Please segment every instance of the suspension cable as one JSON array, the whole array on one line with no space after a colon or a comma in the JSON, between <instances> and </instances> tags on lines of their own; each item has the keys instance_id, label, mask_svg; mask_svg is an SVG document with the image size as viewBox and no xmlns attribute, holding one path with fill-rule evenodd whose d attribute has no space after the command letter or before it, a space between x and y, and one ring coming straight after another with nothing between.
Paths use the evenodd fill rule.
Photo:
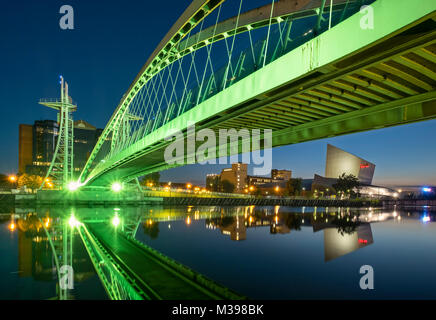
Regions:
<instances>
[{"instance_id":1,"label":"suspension cable","mask_svg":"<svg viewBox=\"0 0 436 320\"><path fill-rule=\"evenodd\" d=\"M266 64L267 55L269 42L270 33L272 21L272 19L274 8L274 0L272 0L271 10L269 22L267 37L265 50L263 66L263 68Z\"/></svg>"}]
</instances>

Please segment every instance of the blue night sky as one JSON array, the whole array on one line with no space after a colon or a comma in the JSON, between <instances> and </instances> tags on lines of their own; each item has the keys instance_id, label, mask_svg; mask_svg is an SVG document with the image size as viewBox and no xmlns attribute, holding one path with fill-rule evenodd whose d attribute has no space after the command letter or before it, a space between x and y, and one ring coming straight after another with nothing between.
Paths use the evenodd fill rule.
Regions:
<instances>
[{"instance_id":1,"label":"blue night sky","mask_svg":"<svg viewBox=\"0 0 436 320\"><path fill-rule=\"evenodd\" d=\"M187 6L190 1L170 0L162 2L138 0L118 1L113 0L103 1L92 0L82 1L63 0L27 1L18 0L5 2L0 5L0 31L1 39L0 62L0 122L1 138L0 172L7 174L16 172L18 165L18 124L23 123L33 124L34 120L55 119L55 112L36 104L40 98L54 98L59 96L58 78L61 73L69 83L71 96L78 102L79 109L74 115L75 119L83 119L98 127L104 127L125 91L153 50ZM273 167L292 169L295 175L310 179L315 172L323 175L327 142L376 163L375 184L393 184L397 185L436 184L436 150L434 142L436 135L436 120L422 123L350 135L279 148L273 150ZM186 181L188 176L193 182L203 182L205 173L219 172L222 166L201 166L197 165L172 170L162 174L162 180ZM75 13L75 30L60 30L59 25L59 8L66 3L74 7ZM250 1L250 5L266 2L258 0Z\"/></svg>"}]
</instances>

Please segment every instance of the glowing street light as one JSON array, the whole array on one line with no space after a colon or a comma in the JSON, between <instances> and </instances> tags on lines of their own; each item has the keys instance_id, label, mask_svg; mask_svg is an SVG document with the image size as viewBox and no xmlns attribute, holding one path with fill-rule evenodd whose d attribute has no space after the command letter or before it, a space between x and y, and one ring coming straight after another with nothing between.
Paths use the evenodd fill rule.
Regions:
<instances>
[{"instance_id":1,"label":"glowing street light","mask_svg":"<svg viewBox=\"0 0 436 320\"><path fill-rule=\"evenodd\" d=\"M69 220L69 224L71 228L74 228L80 225L80 222L76 219L74 215L72 215Z\"/></svg>"},{"instance_id":2,"label":"glowing street light","mask_svg":"<svg viewBox=\"0 0 436 320\"><path fill-rule=\"evenodd\" d=\"M80 186L78 182L73 181L69 183L67 187L69 191L73 192L77 190Z\"/></svg>"},{"instance_id":3,"label":"glowing street light","mask_svg":"<svg viewBox=\"0 0 436 320\"><path fill-rule=\"evenodd\" d=\"M117 182L116 182L112 184L111 188L113 192L120 192L122 190L122 186L121 183Z\"/></svg>"},{"instance_id":4,"label":"glowing street light","mask_svg":"<svg viewBox=\"0 0 436 320\"><path fill-rule=\"evenodd\" d=\"M15 175L10 175L8 178L11 183L15 183L17 180L17 176Z\"/></svg>"}]
</instances>

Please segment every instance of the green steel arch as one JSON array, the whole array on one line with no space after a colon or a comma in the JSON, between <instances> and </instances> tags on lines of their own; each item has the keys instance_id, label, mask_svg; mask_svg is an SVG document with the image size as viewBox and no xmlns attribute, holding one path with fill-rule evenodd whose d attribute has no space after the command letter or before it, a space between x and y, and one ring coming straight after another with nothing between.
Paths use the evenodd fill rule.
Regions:
<instances>
[{"instance_id":1,"label":"green steel arch","mask_svg":"<svg viewBox=\"0 0 436 320\"><path fill-rule=\"evenodd\" d=\"M372 3L376 28L361 30L362 15L358 12L312 39L302 44L220 91L124 148L90 170L92 162L110 133L118 129L130 103L147 80L152 78L186 53L195 51L222 39L289 19L294 19L347 8L350 1L336 1L330 11L325 0L299 2L301 6L295 6L296 1L278 1L275 8L270 5L244 13L239 12L237 19L233 18L217 23L200 33L188 36L187 21L199 23L200 19L219 7L222 2L194 1L167 35L143 68L126 94L106 127L81 176L81 182L105 185L116 179L127 181L147 173L172 167L163 161L163 150L168 143L164 140L170 130L186 130L189 121L196 123L199 128L211 128L215 130L230 128L273 128L273 146L278 146L436 118L436 59L435 40L436 30L435 17L436 3L431 0L422 0L418 7L414 1L402 0L378 0ZM316 31L322 18L321 14L313 31ZM269 11L270 15L268 20L264 14Z\"/></svg>"}]
</instances>

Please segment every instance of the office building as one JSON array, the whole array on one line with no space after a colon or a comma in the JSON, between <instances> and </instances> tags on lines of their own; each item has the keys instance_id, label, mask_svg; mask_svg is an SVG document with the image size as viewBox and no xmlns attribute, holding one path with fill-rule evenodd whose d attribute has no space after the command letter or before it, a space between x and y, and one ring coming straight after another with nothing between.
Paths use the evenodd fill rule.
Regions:
<instances>
[{"instance_id":1,"label":"office building","mask_svg":"<svg viewBox=\"0 0 436 320\"><path fill-rule=\"evenodd\" d=\"M19 157L18 171L20 174L26 172L26 167L32 165L33 161L33 125L20 124L19 127Z\"/></svg>"},{"instance_id":2,"label":"office building","mask_svg":"<svg viewBox=\"0 0 436 320\"><path fill-rule=\"evenodd\" d=\"M235 188L234 192L238 193L242 193L247 186L247 169L248 165L243 163L234 163L231 168L226 169L222 170L220 177L221 182L226 180L233 184Z\"/></svg>"},{"instance_id":3,"label":"office building","mask_svg":"<svg viewBox=\"0 0 436 320\"><path fill-rule=\"evenodd\" d=\"M59 125L56 121L50 120L34 121L34 125L20 124L19 129L19 172L38 175L45 176L53 158L56 148L59 131ZM102 129L98 129L85 121L81 120L74 122L74 144L73 148L74 154L74 170L77 176L81 172L95 145L102 132Z\"/></svg>"},{"instance_id":4,"label":"office building","mask_svg":"<svg viewBox=\"0 0 436 320\"><path fill-rule=\"evenodd\" d=\"M271 178L275 180L283 180L287 181L291 179L292 177L292 171L290 170L282 170L274 169L272 170L271 171Z\"/></svg>"}]
</instances>

